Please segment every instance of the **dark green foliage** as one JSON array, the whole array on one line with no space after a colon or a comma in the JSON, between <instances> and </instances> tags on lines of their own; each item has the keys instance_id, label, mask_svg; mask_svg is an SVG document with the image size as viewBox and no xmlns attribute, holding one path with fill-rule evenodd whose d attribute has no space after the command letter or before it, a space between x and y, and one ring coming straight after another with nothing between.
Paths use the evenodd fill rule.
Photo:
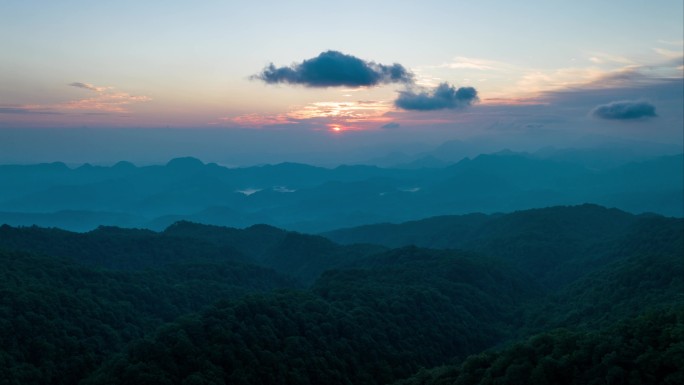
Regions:
<instances>
[{"instance_id":1,"label":"dark green foliage","mask_svg":"<svg viewBox=\"0 0 684 385\"><path fill-rule=\"evenodd\" d=\"M0 247L4 249L19 250L70 258L78 262L92 266L123 270L135 270L158 267L166 264L198 259L245 261L246 257L234 249L226 246L219 248L201 239L187 237L165 236L148 230L126 229L111 227L102 227L87 233L78 233L57 229L49 229L34 227L14 228L4 225L0 227Z\"/></svg>"},{"instance_id":2,"label":"dark green foliage","mask_svg":"<svg viewBox=\"0 0 684 385\"><path fill-rule=\"evenodd\" d=\"M251 262L272 268L280 272L294 276L307 283L311 283L325 270L355 261L359 259L384 250L382 246L368 245L340 246L322 237L285 231L268 225L255 225L243 230L234 229L216 226L203 225L186 222L179 222L167 228L162 234L165 236L180 237L184 239L204 240L221 249L236 249L240 254L248 256Z\"/></svg>"},{"instance_id":3,"label":"dark green foliage","mask_svg":"<svg viewBox=\"0 0 684 385\"><path fill-rule=\"evenodd\" d=\"M620 258L621 254L614 251L624 242L635 237L644 226L641 222L649 222L651 215L636 216L619 210L586 204L579 206L564 206L522 211L509 214L485 215L477 214L431 218L397 225L376 225L340 230L324 234L331 239L345 244L373 242L392 247L412 245L435 248L455 248L475 251L504 259L514 266L529 273L542 284L555 288L575 280L590 271Z\"/></svg>"},{"instance_id":4,"label":"dark green foliage","mask_svg":"<svg viewBox=\"0 0 684 385\"><path fill-rule=\"evenodd\" d=\"M208 369L226 383L244 381L251 384L282 384L295 383L328 384L386 383L410 374L420 366L434 365L453 355L463 356L479 351L500 341L511 331L505 320L512 316L515 307L529 291L521 278L508 275L503 268L477 258L456 253L406 248L371 258L365 262L375 268L328 271L320 278L309 293L286 292L268 296L248 297L239 302L222 304L194 318L183 319L164 327L153 340L134 344L123 358L111 362L92 378L93 383L140 382L149 375L161 373L173 383L182 383L190 378L205 376ZM127 368L146 368L132 374Z\"/></svg>"},{"instance_id":5,"label":"dark green foliage","mask_svg":"<svg viewBox=\"0 0 684 385\"><path fill-rule=\"evenodd\" d=\"M161 323L170 321L185 313L197 311L222 298L235 298L250 292L270 290L276 287L294 287L294 283L266 269L236 263L212 264L192 263L176 264L140 272L119 272L96 270L61 258L36 256L24 253L0 251L0 335L0 367L7 368L0 376L0 384L73 384L100 364L106 356L123 348L125 344L152 331Z\"/></svg>"},{"instance_id":6,"label":"dark green foliage","mask_svg":"<svg viewBox=\"0 0 684 385\"><path fill-rule=\"evenodd\" d=\"M684 383L684 306L657 312L650 312L641 316L621 322L600 332L590 331L572 331L561 329L537 335L500 351L487 352L469 357L460 365L448 366L421 372L409 379L397 382L396 385L468 385L517 384L544 385L548 384L567 385L638 384L665 384L672 385Z\"/></svg>"},{"instance_id":7,"label":"dark green foliage","mask_svg":"<svg viewBox=\"0 0 684 385\"><path fill-rule=\"evenodd\" d=\"M0 249L17 250L67 257L91 266L125 270L136 270L164 266L169 264L202 261L215 263L234 262L246 262L274 269L310 284L324 270L341 265L383 250L383 247L370 245L340 246L322 237L289 232L266 225L257 225L243 230L184 222L178 222L160 233L147 230L102 227L87 233L77 233L56 229L47 229L35 227L15 228L6 225L0 226Z\"/></svg>"},{"instance_id":8,"label":"dark green foliage","mask_svg":"<svg viewBox=\"0 0 684 385\"><path fill-rule=\"evenodd\" d=\"M0 227L0 374L0 384L383 384L406 378L405 384L681 383L684 354L684 221L652 215L635 216L618 211L586 205L533 210L504 215L459 217L451 235L449 217L436 218L412 225L413 238L437 243L458 240L466 251L428 249L411 246L390 250L377 246L341 246L321 237L294 233L263 225L240 230L180 222L161 233L104 227L82 235L54 229ZM309 288L281 274L287 273L312 284ZM434 235L421 228L434 223ZM197 167L191 163L173 166Z\"/></svg>"},{"instance_id":9,"label":"dark green foliage","mask_svg":"<svg viewBox=\"0 0 684 385\"><path fill-rule=\"evenodd\" d=\"M684 304L684 221L680 219L652 217L641 219L634 228L630 236L615 246L610 259L614 261L595 271L591 272L559 291L552 294L531 312L532 318L525 323L530 327L539 330L551 327L590 327L607 326L623 318L635 317L647 308L669 307L675 304Z\"/></svg>"}]
</instances>

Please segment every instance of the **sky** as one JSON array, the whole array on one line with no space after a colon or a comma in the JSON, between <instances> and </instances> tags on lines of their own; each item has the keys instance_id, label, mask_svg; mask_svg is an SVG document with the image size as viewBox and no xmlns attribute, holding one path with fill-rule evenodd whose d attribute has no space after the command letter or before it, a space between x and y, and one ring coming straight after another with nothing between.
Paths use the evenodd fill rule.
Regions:
<instances>
[{"instance_id":1,"label":"sky","mask_svg":"<svg viewBox=\"0 0 684 385\"><path fill-rule=\"evenodd\" d=\"M3 0L0 28L0 163L25 163L52 161L106 163L124 159L144 163L162 163L175 156L195 156L203 160L231 164L291 161L327 163L359 161L393 151L417 152L450 140L480 141L520 150L577 144L587 137L614 138L682 146L684 126L684 29L682 1L418 1L277 2L273 1L61 1Z\"/></svg>"}]
</instances>

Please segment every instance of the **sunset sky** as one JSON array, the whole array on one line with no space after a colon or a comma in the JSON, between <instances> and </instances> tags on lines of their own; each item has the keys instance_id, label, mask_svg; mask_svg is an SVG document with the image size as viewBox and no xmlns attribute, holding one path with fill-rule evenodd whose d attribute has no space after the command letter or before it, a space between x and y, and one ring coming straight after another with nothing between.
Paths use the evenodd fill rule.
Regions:
<instances>
[{"instance_id":1,"label":"sunset sky","mask_svg":"<svg viewBox=\"0 0 684 385\"><path fill-rule=\"evenodd\" d=\"M388 152L419 142L430 146L452 139L484 138L541 147L591 135L682 145L683 135L684 11L681 0L645 1L396 1L294 2L180 1L62 1L6 0L0 14L0 162L67 161L107 162L124 159L143 162L163 162L168 157L190 155L209 161L248 162L218 154L281 154L281 160L299 159L286 154L345 152L374 146ZM257 155L247 161L260 162Z\"/></svg>"}]
</instances>

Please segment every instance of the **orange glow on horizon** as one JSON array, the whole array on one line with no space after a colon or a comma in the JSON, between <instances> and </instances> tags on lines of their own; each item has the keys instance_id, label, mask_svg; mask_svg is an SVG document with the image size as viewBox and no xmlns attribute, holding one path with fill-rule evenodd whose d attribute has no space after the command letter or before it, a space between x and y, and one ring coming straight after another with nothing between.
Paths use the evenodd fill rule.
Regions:
<instances>
[{"instance_id":1,"label":"orange glow on horizon","mask_svg":"<svg viewBox=\"0 0 684 385\"><path fill-rule=\"evenodd\" d=\"M362 130L379 128L393 119L385 115L393 109L389 102L377 101L362 101L348 102L316 102L303 106L298 106L285 113L271 115L254 113L230 117L224 117L208 124L221 124L230 123L244 127L257 128L274 125L281 125L301 123L311 123L316 124L323 123L330 131L337 132L353 130Z\"/></svg>"},{"instance_id":2,"label":"orange glow on horizon","mask_svg":"<svg viewBox=\"0 0 684 385\"><path fill-rule=\"evenodd\" d=\"M336 119L341 119L348 122L365 121L380 117L391 109L389 103L381 101L359 101L353 102L345 101L343 102L317 102L292 110L287 115L292 118L297 119L331 118Z\"/></svg>"}]
</instances>

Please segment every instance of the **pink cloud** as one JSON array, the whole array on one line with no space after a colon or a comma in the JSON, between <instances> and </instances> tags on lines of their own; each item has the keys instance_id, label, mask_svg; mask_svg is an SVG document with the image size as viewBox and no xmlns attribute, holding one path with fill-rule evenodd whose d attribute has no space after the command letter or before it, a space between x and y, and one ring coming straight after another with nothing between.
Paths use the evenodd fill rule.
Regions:
<instances>
[{"instance_id":1,"label":"pink cloud","mask_svg":"<svg viewBox=\"0 0 684 385\"><path fill-rule=\"evenodd\" d=\"M273 115L252 113L250 114L246 114L233 117L228 117L218 118L219 122L215 122L209 123L215 125L221 123L227 123L242 127L257 128L274 125L294 124L299 122L290 118L284 114Z\"/></svg>"},{"instance_id":2,"label":"pink cloud","mask_svg":"<svg viewBox=\"0 0 684 385\"><path fill-rule=\"evenodd\" d=\"M116 92L104 91L93 97L89 98L74 100L53 106L58 109L102 112L123 113L129 112L128 106L135 103L146 102L152 100L149 96L136 96L123 92Z\"/></svg>"}]
</instances>

